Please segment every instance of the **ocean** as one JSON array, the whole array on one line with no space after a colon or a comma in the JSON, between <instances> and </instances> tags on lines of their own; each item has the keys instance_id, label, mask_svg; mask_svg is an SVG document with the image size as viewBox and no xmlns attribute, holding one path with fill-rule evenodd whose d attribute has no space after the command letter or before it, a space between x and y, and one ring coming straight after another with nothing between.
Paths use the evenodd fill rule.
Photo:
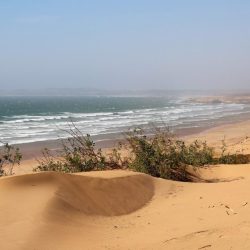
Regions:
<instances>
[{"instance_id":1,"label":"ocean","mask_svg":"<svg viewBox=\"0 0 250 250\"><path fill-rule=\"evenodd\" d=\"M247 104L225 103L201 104L191 102L179 97L166 98L150 97L0 97L0 138L1 142L7 142L11 144L16 144L50 140L67 137L69 135L63 130L67 130L72 120L83 134L89 134L93 136L106 135L123 132L132 127L145 126L150 123L159 124L164 123L170 127L185 128L209 126L224 118L230 119L230 117L241 114L246 114L250 112L250 106Z\"/></svg>"}]
</instances>

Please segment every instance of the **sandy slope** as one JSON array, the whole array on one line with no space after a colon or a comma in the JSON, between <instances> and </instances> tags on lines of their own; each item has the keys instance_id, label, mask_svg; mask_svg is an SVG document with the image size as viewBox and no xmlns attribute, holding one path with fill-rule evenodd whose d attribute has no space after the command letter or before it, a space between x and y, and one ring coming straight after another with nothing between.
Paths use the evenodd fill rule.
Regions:
<instances>
[{"instance_id":1,"label":"sandy slope","mask_svg":"<svg viewBox=\"0 0 250 250\"><path fill-rule=\"evenodd\" d=\"M218 126L207 130L200 133L184 137L184 139L190 142L196 139L197 139L208 142L210 146L212 146L218 149L222 146L222 141L223 139L226 143L228 150L234 153L238 150L239 153L250 154L250 120L240 122L231 124L223 125Z\"/></svg>"},{"instance_id":2,"label":"sandy slope","mask_svg":"<svg viewBox=\"0 0 250 250\"><path fill-rule=\"evenodd\" d=\"M97 249L250 249L250 166L244 166L223 166L205 169L199 173L202 178L210 182L198 183L182 183L153 178L146 175L133 173L128 171L116 171L96 172L74 175L55 173L43 173L0 178L0 249Z\"/></svg>"},{"instance_id":3,"label":"sandy slope","mask_svg":"<svg viewBox=\"0 0 250 250\"><path fill-rule=\"evenodd\" d=\"M250 249L250 165L224 166L218 166L200 170L198 174L201 179L201 183L183 183L153 178L146 175L125 171L115 171L95 172L71 175L47 172L49 173L30 174L37 161L27 158L14 172L20 176L4 177L0 178L0 250L19 249L27 250L88 249L201 249ZM244 153L250 153L250 140L245 140L246 136L250 136L250 120L236 124L225 125L214 128L197 135L186 137L189 141L197 139L207 140L209 144L218 148L225 135L227 143L232 151L244 149ZM238 141L244 141L241 145Z\"/></svg>"}]
</instances>

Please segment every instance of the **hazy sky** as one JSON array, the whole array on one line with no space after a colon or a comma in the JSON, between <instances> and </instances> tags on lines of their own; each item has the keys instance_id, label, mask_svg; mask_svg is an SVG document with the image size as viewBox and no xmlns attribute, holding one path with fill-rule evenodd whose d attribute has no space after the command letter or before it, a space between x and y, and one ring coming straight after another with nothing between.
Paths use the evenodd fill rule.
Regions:
<instances>
[{"instance_id":1,"label":"hazy sky","mask_svg":"<svg viewBox=\"0 0 250 250\"><path fill-rule=\"evenodd\" d=\"M112 0L70 0L0 0L0 88L76 87L89 88L87 87L106 89L110 88L121 89L164 88L171 89L250 88L250 0L233 0L168 0Z\"/></svg>"}]
</instances>

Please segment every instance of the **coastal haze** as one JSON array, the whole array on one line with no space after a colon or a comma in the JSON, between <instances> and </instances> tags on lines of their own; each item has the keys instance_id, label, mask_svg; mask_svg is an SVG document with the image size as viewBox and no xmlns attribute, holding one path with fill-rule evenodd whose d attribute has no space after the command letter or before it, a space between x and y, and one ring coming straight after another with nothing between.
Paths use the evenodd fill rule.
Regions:
<instances>
[{"instance_id":1,"label":"coastal haze","mask_svg":"<svg viewBox=\"0 0 250 250\"><path fill-rule=\"evenodd\" d=\"M35 89L39 90L45 88L72 88L101 89L107 92L121 90L135 90L142 91L154 89L173 90L194 89L250 89L249 64L250 53L249 48L250 33L249 28L250 17L249 13L250 5L249 1L199 1L195 0L187 1L145 1L141 0L131 1L86 1L74 0L69 2L56 0L34 1L22 1L12 0L0 2L0 28L1 32L0 47L0 89L12 92L16 89Z\"/></svg>"},{"instance_id":2,"label":"coastal haze","mask_svg":"<svg viewBox=\"0 0 250 250\"><path fill-rule=\"evenodd\" d=\"M217 123L218 119L225 119L233 115L248 114L248 103L235 102L203 103L191 102L190 98L209 96L244 95L250 92L249 61L250 55L249 48L249 10L250 4L245 1L236 2L216 1L177 1L176 3L168 1L127 1L123 3L112 1L70 1L38 1L31 3L27 1L20 2L13 0L0 2L0 25L1 35L4 39L0 39L0 100L1 104L0 123L0 139L5 142L14 143L22 143L53 139L66 136L60 129L64 129L72 119L83 132L98 135L119 133L131 127L146 125L153 122L158 124L160 119L171 127L185 128L194 127L206 127Z\"/></svg>"}]
</instances>

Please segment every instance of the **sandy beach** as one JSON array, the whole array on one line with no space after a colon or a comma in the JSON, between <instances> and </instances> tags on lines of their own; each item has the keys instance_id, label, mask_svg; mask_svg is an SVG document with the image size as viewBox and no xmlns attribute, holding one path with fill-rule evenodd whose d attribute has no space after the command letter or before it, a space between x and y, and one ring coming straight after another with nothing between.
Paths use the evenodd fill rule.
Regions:
<instances>
[{"instance_id":1,"label":"sandy beach","mask_svg":"<svg viewBox=\"0 0 250 250\"><path fill-rule=\"evenodd\" d=\"M1 36L0 57L0 250L250 250L250 46L250 1L80 1L19 1L0 1Z\"/></svg>"},{"instance_id":2,"label":"sandy beach","mask_svg":"<svg viewBox=\"0 0 250 250\"><path fill-rule=\"evenodd\" d=\"M250 243L250 165L228 165L208 166L198 171L199 181L195 183L188 183L165 180L129 171L120 170L71 174L66 174L49 172L39 173L31 173L36 161L31 158L23 161L20 167L15 169L16 176L0 178L0 185L0 243L1 249L93 249L250 249ZM184 137L187 141L195 139L207 140L210 145L219 148L224 137L231 151L242 149L245 153L249 153L250 144L246 137L250 135L250 120L237 123L219 126L194 134Z\"/></svg>"}]
</instances>

